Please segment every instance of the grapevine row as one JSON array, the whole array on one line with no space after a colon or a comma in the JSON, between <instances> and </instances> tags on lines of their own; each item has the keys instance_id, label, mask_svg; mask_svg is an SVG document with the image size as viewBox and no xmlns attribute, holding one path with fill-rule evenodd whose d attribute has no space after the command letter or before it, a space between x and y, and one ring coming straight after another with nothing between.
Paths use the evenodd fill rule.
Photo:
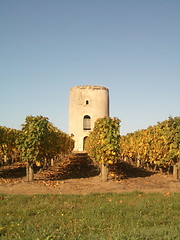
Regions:
<instances>
[{"instance_id":1,"label":"grapevine row","mask_svg":"<svg viewBox=\"0 0 180 240\"><path fill-rule=\"evenodd\" d=\"M159 123L154 126L150 126L149 128L137 131L133 133L130 133L125 136L121 136L121 156L124 160L131 159L131 161L136 162L147 163L161 167L169 167L177 163L180 159L180 117L169 117L169 119Z\"/></svg>"},{"instance_id":2,"label":"grapevine row","mask_svg":"<svg viewBox=\"0 0 180 240\"><path fill-rule=\"evenodd\" d=\"M74 140L67 134L61 131L50 123L47 118L40 116L27 116L23 125L21 131L7 128L5 127L0 127L0 158L2 163L5 155L8 159L15 156L19 158L28 164L27 170L33 172L33 168L34 164L43 166L45 164L53 158L56 158L63 154L68 154L73 150L74 146ZM31 178L33 178L33 174L31 174Z\"/></svg>"},{"instance_id":3,"label":"grapevine row","mask_svg":"<svg viewBox=\"0 0 180 240\"><path fill-rule=\"evenodd\" d=\"M0 166L6 164L12 163L19 160L19 152L17 147L16 140L18 138L19 134L20 131L15 129L8 128L6 127L0 126Z\"/></svg>"},{"instance_id":4,"label":"grapevine row","mask_svg":"<svg viewBox=\"0 0 180 240\"><path fill-rule=\"evenodd\" d=\"M105 117L96 120L93 131L91 131L88 138L85 144L85 149L92 160L99 164L102 164L102 178L107 181L107 169L109 164L113 164L119 160L120 152L120 135L119 128L120 120L116 118Z\"/></svg>"}]
</instances>

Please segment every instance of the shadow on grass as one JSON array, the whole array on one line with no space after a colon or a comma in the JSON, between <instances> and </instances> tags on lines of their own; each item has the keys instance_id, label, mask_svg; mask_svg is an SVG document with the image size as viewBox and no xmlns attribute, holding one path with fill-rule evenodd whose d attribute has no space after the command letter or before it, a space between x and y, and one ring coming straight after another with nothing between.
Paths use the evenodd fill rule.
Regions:
<instances>
[{"instance_id":1,"label":"shadow on grass","mask_svg":"<svg viewBox=\"0 0 180 240\"><path fill-rule=\"evenodd\" d=\"M76 153L71 155L60 163L55 165L55 167L47 169L40 174L37 174L36 179L39 180L45 179L50 180L57 180L74 179L85 178L94 177L100 174L100 171L98 167L94 165L93 161L84 153L80 153L78 154ZM155 172L150 171L140 168L138 168L126 162L122 162L112 165L110 165L109 171L109 175L114 174L114 178L119 179L124 179L141 177L143 178L155 174Z\"/></svg>"},{"instance_id":2,"label":"shadow on grass","mask_svg":"<svg viewBox=\"0 0 180 240\"><path fill-rule=\"evenodd\" d=\"M145 169L136 167L126 162L120 162L110 166L110 172L114 174L116 178L123 179L133 178L142 177L142 178L150 176L156 174L156 172L149 171Z\"/></svg>"},{"instance_id":3,"label":"shadow on grass","mask_svg":"<svg viewBox=\"0 0 180 240\"><path fill-rule=\"evenodd\" d=\"M25 164L17 163L14 164L9 166L4 166L0 168L0 177L4 178L5 179L10 179L21 178L26 176L26 168Z\"/></svg>"},{"instance_id":4,"label":"shadow on grass","mask_svg":"<svg viewBox=\"0 0 180 240\"><path fill-rule=\"evenodd\" d=\"M35 180L57 180L74 179L94 177L100 174L99 167L95 166L92 160L88 157L86 153L77 153L69 156L64 159L60 163L56 163L54 167L50 167L45 170L38 172L39 168L34 169L35 174L34 177ZM110 174L113 173L115 179L124 179L142 177L146 177L155 174L155 172L148 171L144 169L135 167L130 164L126 162L121 162L110 166L109 170ZM0 177L7 179L11 179L22 178L26 176L26 168L25 164L21 163L17 163L10 166L5 166L0 168Z\"/></svg>"},{"instance_id":5,"label":"shadow on grass","mask_svg":"<svg viewBox=\"0 0 180 240\"><path fill-rule=\"evenodd\" d=\"M4 178L5 179L11 179L22 178L26 176L26 164L21 162L18 162L14 163L14 164L1 167L0 168L0 177ZM35 167L34 170L35 175L39 170L39 167Z\"/></svg>"},{"instance_id":6,"label":"shadow on grass","mask_svg":"<svg viewBox=\"0 0 180 240\"><path fill-rule=\"evenodd\" d=\"M42 173L37 174L36 179L39 180L45 179L52 180L57 180L74 179L87 178L96 176L100 174L98 167L94 166L93 161L88 157L86 153L77 153L71 155L64 159L63 160L62 162L58 163L53 167L48 168L48 169L41 172Z\"/></svg>"}]
</instances>

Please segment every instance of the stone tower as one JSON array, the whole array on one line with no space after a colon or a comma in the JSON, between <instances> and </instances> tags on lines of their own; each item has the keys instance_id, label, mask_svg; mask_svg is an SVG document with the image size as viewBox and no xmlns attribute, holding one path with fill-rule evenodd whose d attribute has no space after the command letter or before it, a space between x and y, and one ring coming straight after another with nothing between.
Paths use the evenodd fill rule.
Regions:
<instances>
[{"instance_id":1,"label":"stone tower","mask_svg":"<svg viewBox=\"0 0 180 240\"><path fill-rule=\"evenodd\" d=\"M84 146L85 140L88 136L90 131L93 130L94 124L97 119L97 118L101 118L107 116L109 116L109 91L106 87L98 86L75 86L70 89L69 106L69 135L72 136L75 141L75 146L74 151L82 151L84 150Z\"/></svg>"}]
</instances>

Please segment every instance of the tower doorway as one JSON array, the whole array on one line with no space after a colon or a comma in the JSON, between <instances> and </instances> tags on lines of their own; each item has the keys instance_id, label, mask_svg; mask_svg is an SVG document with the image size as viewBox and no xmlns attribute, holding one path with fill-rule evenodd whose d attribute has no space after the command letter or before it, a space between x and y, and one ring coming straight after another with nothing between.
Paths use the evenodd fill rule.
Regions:
<instances>
[{"instance_id":1,"label":"tower doorway","mask_svg":"<svg viewBox=\"0 0 180 240\"><path fill-rule=\"evenodd\" d=\"M85 136L83 139L83 151L85 151L85 144L87 140L88 136Z\"/></svg>"}]
</instances>

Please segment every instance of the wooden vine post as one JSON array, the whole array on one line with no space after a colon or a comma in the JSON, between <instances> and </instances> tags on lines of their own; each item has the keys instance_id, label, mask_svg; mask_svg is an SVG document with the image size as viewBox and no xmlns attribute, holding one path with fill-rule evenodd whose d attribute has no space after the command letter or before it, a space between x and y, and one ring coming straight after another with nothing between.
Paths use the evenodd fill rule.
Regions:
<instances>
[{"instance_id":1,"label":"wooden vine post","mask_svg":"<svg viewBox=\"0 0 180 240\"><path fill-rule=\"evenodd\" d=\"M108 175L109 169L107 164L102 163L101 169L101 173L102 179L103 181L107 181L108 179Z\"/></svg>"},{"instance_id":2,"label":"wooden vine post","mask_svg":"<svg viewBox=\"0 0 180 240\"><path fill-rule=\"evenodd\" d=\"M28 182L32 182L34 178L34 172L33 165L27 162L26 167L26 178Z\"/></svg>"},{"instance_id":3,"label":"wooden vine post","mask_svg":"<svg viewBox=\"0 0 180 240\"><path fill-rule=\"evenodd\" d=\"M180 180L180 159L173 167L173 178L176 180Z\"/></svg>"}]
</instances>

